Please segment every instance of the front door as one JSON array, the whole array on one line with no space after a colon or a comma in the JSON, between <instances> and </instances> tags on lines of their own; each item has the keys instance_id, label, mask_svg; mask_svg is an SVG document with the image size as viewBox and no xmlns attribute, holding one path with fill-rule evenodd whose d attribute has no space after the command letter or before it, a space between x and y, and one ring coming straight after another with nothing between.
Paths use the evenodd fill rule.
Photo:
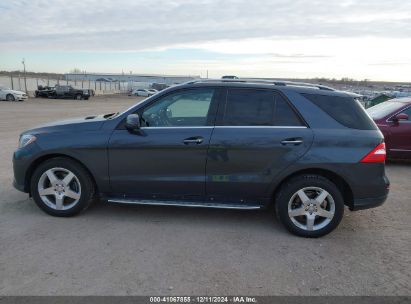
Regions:
<instances>
[{"instance_id":1,"label":"front door","mask_svg":"<svg viewBox=\"0 0 411 304\"><path fill-rule=\"evenodd\" d=\"M207 149L213 129L216 107L216 90L212 88L197 88L180 90L159 98L138 111L142 126L139 134L132 133L121 127L114 131L109 142L109 169L111 189L114 194L154 199L178 199L199 200L204 198L205 190L205 169Z\"/></svg>"},{"instance_id":2,"label":"front door","mask_svg":"<svg viewBox=\"0 0 411 304\"><path fill-rule=\"evenodd\" d=\"M275 176L304 154L310 146L313 138L312 132L303 122L283 96L272 90L249 89L239 88L231 88L226 91L225 105L220 105L215 128L210 143L206 168L207 180L206 191L208 200L226 201L232 203L259 203L270 196L267 192Z\"/></svg>"},{"instance_id":3,"label":"front door","mask_svg":"<svg viewBox=\"0 0 411 304\"><path fill-rule=\"evenodd\" d=\"M411 157L411 107L407 108L400 113L404 113L408 115L408 120L401 120L397 122L392 122L389 128L390 135L388 143L387 141L387 146L389 150L390 155L395 158L402 158L407 159Z\"/></svg>"}]
</instances>

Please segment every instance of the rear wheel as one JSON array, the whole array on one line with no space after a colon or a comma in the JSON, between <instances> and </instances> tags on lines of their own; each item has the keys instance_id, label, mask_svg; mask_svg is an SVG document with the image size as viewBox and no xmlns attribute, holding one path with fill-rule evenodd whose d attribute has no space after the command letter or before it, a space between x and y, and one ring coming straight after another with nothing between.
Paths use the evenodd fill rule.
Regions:
<instances>
[{"instance_id":1,"label":"rear wheel","mask_svg":"<svg viewBox=\"0 0 411 304\"><path fill-rule=\"evenodd\" d=\"M6 99L7 101L11 101L11 102L15 101L15 99L14 95L10 94L7 94Z\"/></svg>"},{"instance_id":2,"label":"rear wheel","mask_svg":"<svg viewBox=\"0 0 411 304\"><path fill-rule=\"evenodd\" d=\"M329 233L337 227L343 217L344 209L344 204L342 196L336 185L324 177L317 175L302 175L291 179L282 186L276 197L276 212L278 217L285 227L291 232L297 235L307 237L320 237Z\"/></svg>"},{"instance_id":3,"label":"rear wheel","mask_svg":"<svg viewBox=\"0 0 411 304\"><path fill-rule=\"evenodd\" d=\"M89 206L94 194L94 184L89 174L81 165L76 162L66 158L53 158L39 165L34 172L31 181L31 193L35 202L42 210L51 215L56 216L62 216L66 217L75 215L84 210Z\"/></svg>"}]
</instances>

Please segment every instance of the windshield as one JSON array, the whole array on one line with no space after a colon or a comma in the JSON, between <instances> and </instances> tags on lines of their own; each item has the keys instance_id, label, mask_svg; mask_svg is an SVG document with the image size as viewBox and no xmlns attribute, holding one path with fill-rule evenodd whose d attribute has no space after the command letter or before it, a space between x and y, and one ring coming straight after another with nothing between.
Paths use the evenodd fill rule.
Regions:
<instances>
[{"instance_id":1,"label":"windshield","mask_svg":"<svg viewBox=\"0 0 411 304\"><path fill-rule=\"evenodd\" d=\"M146 100L144 99L142 100L141 100L138 102L134 104L130 107L124 111L119 113L119 115L121 115L127 112L138 105L144 102Z\"/></svg>"},{"instance_id":2,"label":"windshield","mask_svg":"<svg viewBox=\"0 0 411 304\"><path fill-rule=\"evenodd\" d=\"M369 108L366 110L370 116L374 119L380 119L398 110L404 106L405 105L401 102L391 101L387 101L374 106Z\"/></svg>"}]
</instances>

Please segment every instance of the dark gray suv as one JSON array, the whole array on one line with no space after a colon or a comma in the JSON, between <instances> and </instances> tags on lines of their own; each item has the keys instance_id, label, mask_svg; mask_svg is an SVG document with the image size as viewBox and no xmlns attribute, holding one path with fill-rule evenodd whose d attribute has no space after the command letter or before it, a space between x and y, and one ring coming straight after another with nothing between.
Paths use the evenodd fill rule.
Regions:
<instances>
[{"instance_id":1,"label":"dark gray suv","mask_svg":"<svg viewBox=\"0 0 411 304\"><path fill-rule=\"evenodd\" d=\"M30 194L41 209L54 216L72 216L87 208L95 196L112 203L163 205L239 209L258 209L273 206L279 219L289 231L304 237L319 237L332 231L342 219L345 205L351 210L375 207L386 201L389 187L384 168L385 148L383 136L352 94L338 91L319 85L264 80L236 79L232 80L200 80L169 88L139 103L122 113L93 116L48 124L23 132L13 159L16 188Z\"/></svg>"}]
</instances>

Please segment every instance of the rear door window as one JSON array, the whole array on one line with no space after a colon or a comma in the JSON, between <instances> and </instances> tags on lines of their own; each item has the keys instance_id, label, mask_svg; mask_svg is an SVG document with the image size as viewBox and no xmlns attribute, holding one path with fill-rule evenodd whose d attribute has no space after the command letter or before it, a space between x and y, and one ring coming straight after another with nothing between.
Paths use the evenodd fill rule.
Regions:
<instances>
[{"instance_id":1,"label":"rear door window","mask_svg":"<svg viewBox=\"0 0 411 304\"><path fill-rule=\"evenodd\" d=\"M228 89L226 102L223 116L222 125L229 126L301 126L302 123L298 116L288 103L279 93L269 90L261 90L236 88L234 89Z\"/></svg>"}]
</instances>

